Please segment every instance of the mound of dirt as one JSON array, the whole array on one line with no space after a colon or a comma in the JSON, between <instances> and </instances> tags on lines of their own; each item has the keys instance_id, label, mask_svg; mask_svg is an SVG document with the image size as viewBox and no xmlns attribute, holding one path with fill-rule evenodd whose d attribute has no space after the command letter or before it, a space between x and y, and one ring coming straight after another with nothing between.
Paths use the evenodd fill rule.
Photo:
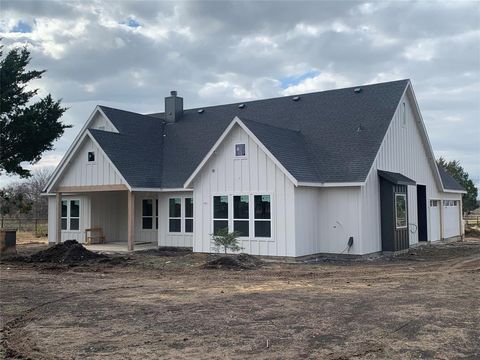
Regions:
<instances>
[{"instance_id":1,"label":"mound of dirt","mask_svg":"<svg viewBox=\"0 0 480 360\"><path fill-rule=\"evenodd\" d=\"M53 246L45 250L35 253L28 258L30 262L43 262L63 264L73 264L98 259L104 259L108 257L105 255L96 253L86 249L83 245L74 240L68 240L64 242Z\"/></svg>"},{"instance_id":2,"label":"mound of dirt","mask_svg":"<svg viewBox=\"0 0 480 360\"><path fill-rule=\"evenodd\" d=\"M260 267L263 265L263 262L257 258L251 255L245 254L239 254L237 255L227 255L219 257L205 263L202 267L206 269L222 269L241 270L252 269Z\"/></svg>"}]
</instances>

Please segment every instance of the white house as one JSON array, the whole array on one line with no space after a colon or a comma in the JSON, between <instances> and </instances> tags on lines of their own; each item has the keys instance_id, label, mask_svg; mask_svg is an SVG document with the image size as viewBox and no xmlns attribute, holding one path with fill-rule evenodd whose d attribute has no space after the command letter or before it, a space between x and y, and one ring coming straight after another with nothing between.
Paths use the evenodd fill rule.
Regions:
<instances>
[{"instance_id":1,"label":"white house","mask_svg":"<svg viewBox=\"0 0 480 360\"><path fill-rule=\"evenodd\" d=\"M392 82L256 101L184 110L183 99L174 92L165 99L165 112L145 115L101 106L97 106L54 173L44 192L49 196L49 242L56 242L73 239L83 242L87 228L101 228L108 242L124 242L131 250L137 242L152 242L162 246L192 247L195 252L212 252L211 234L222 228L239 231L242 250L251 254L295 257L320 253L366 254L383 251L399 251L421 241L433 241L462 235L461 196L466 191L448 174L437 166L410 80Z\"/></svg>"}]
</instances>

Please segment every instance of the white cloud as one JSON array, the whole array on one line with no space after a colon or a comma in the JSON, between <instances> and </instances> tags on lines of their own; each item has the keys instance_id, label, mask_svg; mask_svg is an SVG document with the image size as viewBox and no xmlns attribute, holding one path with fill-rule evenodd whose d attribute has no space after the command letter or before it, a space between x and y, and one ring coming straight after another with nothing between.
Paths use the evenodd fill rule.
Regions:
<instances>
[{"instance_id":1,"label":"white cloud","mask_svg":"<svg viewBox=\"0 0 480 360\"><path fill-rule=\"evenodd\" d=\"M411 78L434 150L460 160L469 172L480 179L480 167L475 165L471 155L480 152L474 141L463 141L459 139L480 139L480 31L478 27L478 4L471 2L301 2L222 2L50 1L19 1L3 0L0 16L0 35L5 53L13 47L28 44L32 54L31 68L48 70L44 77L31 86L40 88L40 96L50 93L56 98L62 98L69 109L64 116L66 123L74 124L56 144L55 154L59 159L97 103L140 112L159 111L163 110L163 97L175 88L183 97L187 107L202 106L300 93L406 78ZM10 32L21 21L31 26L31 32Z\"/></svg>"},{"instance_id":2,"label":"white cloud","mask_svg":"<svg viewBox=\"0 0 480 360\"><path fill-rule=\"evenodd\" d=\"M329 72L323 72L316 76L308 78L300 82L299 84L290 86L283 90L281 94L289 95L319 91L338 88L351 86L352 84L350 80L342 75Z\"/></svg>"}]
</instances>

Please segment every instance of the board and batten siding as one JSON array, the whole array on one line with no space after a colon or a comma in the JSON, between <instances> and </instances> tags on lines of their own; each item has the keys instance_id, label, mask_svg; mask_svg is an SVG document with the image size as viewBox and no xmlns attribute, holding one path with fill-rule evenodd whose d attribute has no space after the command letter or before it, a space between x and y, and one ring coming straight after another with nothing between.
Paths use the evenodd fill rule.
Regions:
<instances>
[{"instance_id":1,"label":"board and batten siding","mask_svg":"<svg viewBox=\"0 0 480 360\"><path fill-rule=\"evenodd\" d=\"M427 156L427 148L422 139L419 128L418 119L413 109L414 103L408 90L400 102L385 136L366 182L361 191L362 253L369 253L381 251L380 193L377 169L400 173L414 180L417 184L426 186L427 200L427 217L430 218L430 211L429 200L434 199L454 198L459 200L462 194L452 194L440 192L435 181L433 170ZM418 226L417 211L417 197L416 186L408 186L408 220L411 230L409 234L410 245L418 243L418 231L413 231ZM433 230L428 226L428 237L430 241L438 240L431 237L438 232ZM405 103L405 125L403 119L403 103Z\"/></svg>"},{"instance_id":2,"label":"board and batten siding","mask_svg":"<svg viewBox=\"0 0 480 360\"><path fill-rule=\"evenodd\" d=\"M60 186L81 186L104 185L109 185L124 184L124 182L110 161L89 137L87 136L65 169L57 185ZM95 162L87 162L87 155L89 151L94 151L95 155Z\"/></svg>"},{"instance_id":3,"label":"board and batten siding","mask_svg":"<svg viewBox=\"0 0 480 360\"><path fill-rule=\"evenodd\" d=\"M211 237L212 230L213 195L243 195L258 194L271 195L271 239L254 238L243 239L239 241L243 252L256 255L285 256L295 256L295 221L294 198L294 185L247 133L236 124L194 180L194 230L193 249L197 252L213 252ZM246 159L234 159L234 145L238 143L245 143L247 154Z\"/></svg>"},{"instance_id":4,"label":"board and batten siding","mask_svg":"<svg viewBox=\"0 0 480 360\"><path fill-rule=\"evenodd\" d=\"M128 237L127 218L128 214L127 195L127 191L112 191L108 192L97 192L89 193L88 196L90 198L91 208L91 215L89 228L102 228L106 242L126 242Z\"/></svg>"},{"instance_id":5,"label":"board and batten siding","mask_svg":"<svg viewBox=\"0 0 480 360\"><path fill-rule=\"evenodd\" d=\"M321 253L361 254L360 225L360 187L320 188L298 187L295 191L295 226L296 256L300 256ZM348 248L347 244L350 236L354 238L352 247Z\"/></svg>"},{"instance_id":6,"label":"board and batten siding","mask_svg":"<svg viewBox=\"0 0 480 360\"><path fill-rule=\"evenodd\" d=\"M81 243L84 243L85 229L90 227L90 207L91 203L89 197L85 195L66 195L62 196L62 200L80 200L80 205L79 230L61 230L61 241L72 240L76 240ZM56 204L56 196L48 196L48 242L56 242L56 227L57 223Z\"/></svg>"}]
</instances>

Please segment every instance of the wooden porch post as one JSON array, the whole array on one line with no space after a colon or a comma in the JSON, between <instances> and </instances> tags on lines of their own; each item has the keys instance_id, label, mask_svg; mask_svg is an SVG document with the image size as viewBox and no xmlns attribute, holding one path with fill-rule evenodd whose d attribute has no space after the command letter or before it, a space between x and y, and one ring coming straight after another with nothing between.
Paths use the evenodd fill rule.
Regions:
<instances>
[{"instance_id":1,"label":"wooden porch post","mask_svg":"<svg viewBox=\"0 0 480 360\"><path fill-rule=\"evenodd\" d=\"M61 243L61 222L62 202L62 193L57 191L56 196L56 237L55 239L57 244Z\"/></svg>"},{"instance_id":2,"label":"wooden porch post","mask_svg":"<svg viewBox=\"0 0 480 360\"><path fill-rule=\"evenodd\" d=\"M135 224L135 214L134 203L135 201L134 194L132 191L128 191L128 250L133 252L134 248L134 236L135 228L134 230Z\"/></svg>"}]
</instances>

